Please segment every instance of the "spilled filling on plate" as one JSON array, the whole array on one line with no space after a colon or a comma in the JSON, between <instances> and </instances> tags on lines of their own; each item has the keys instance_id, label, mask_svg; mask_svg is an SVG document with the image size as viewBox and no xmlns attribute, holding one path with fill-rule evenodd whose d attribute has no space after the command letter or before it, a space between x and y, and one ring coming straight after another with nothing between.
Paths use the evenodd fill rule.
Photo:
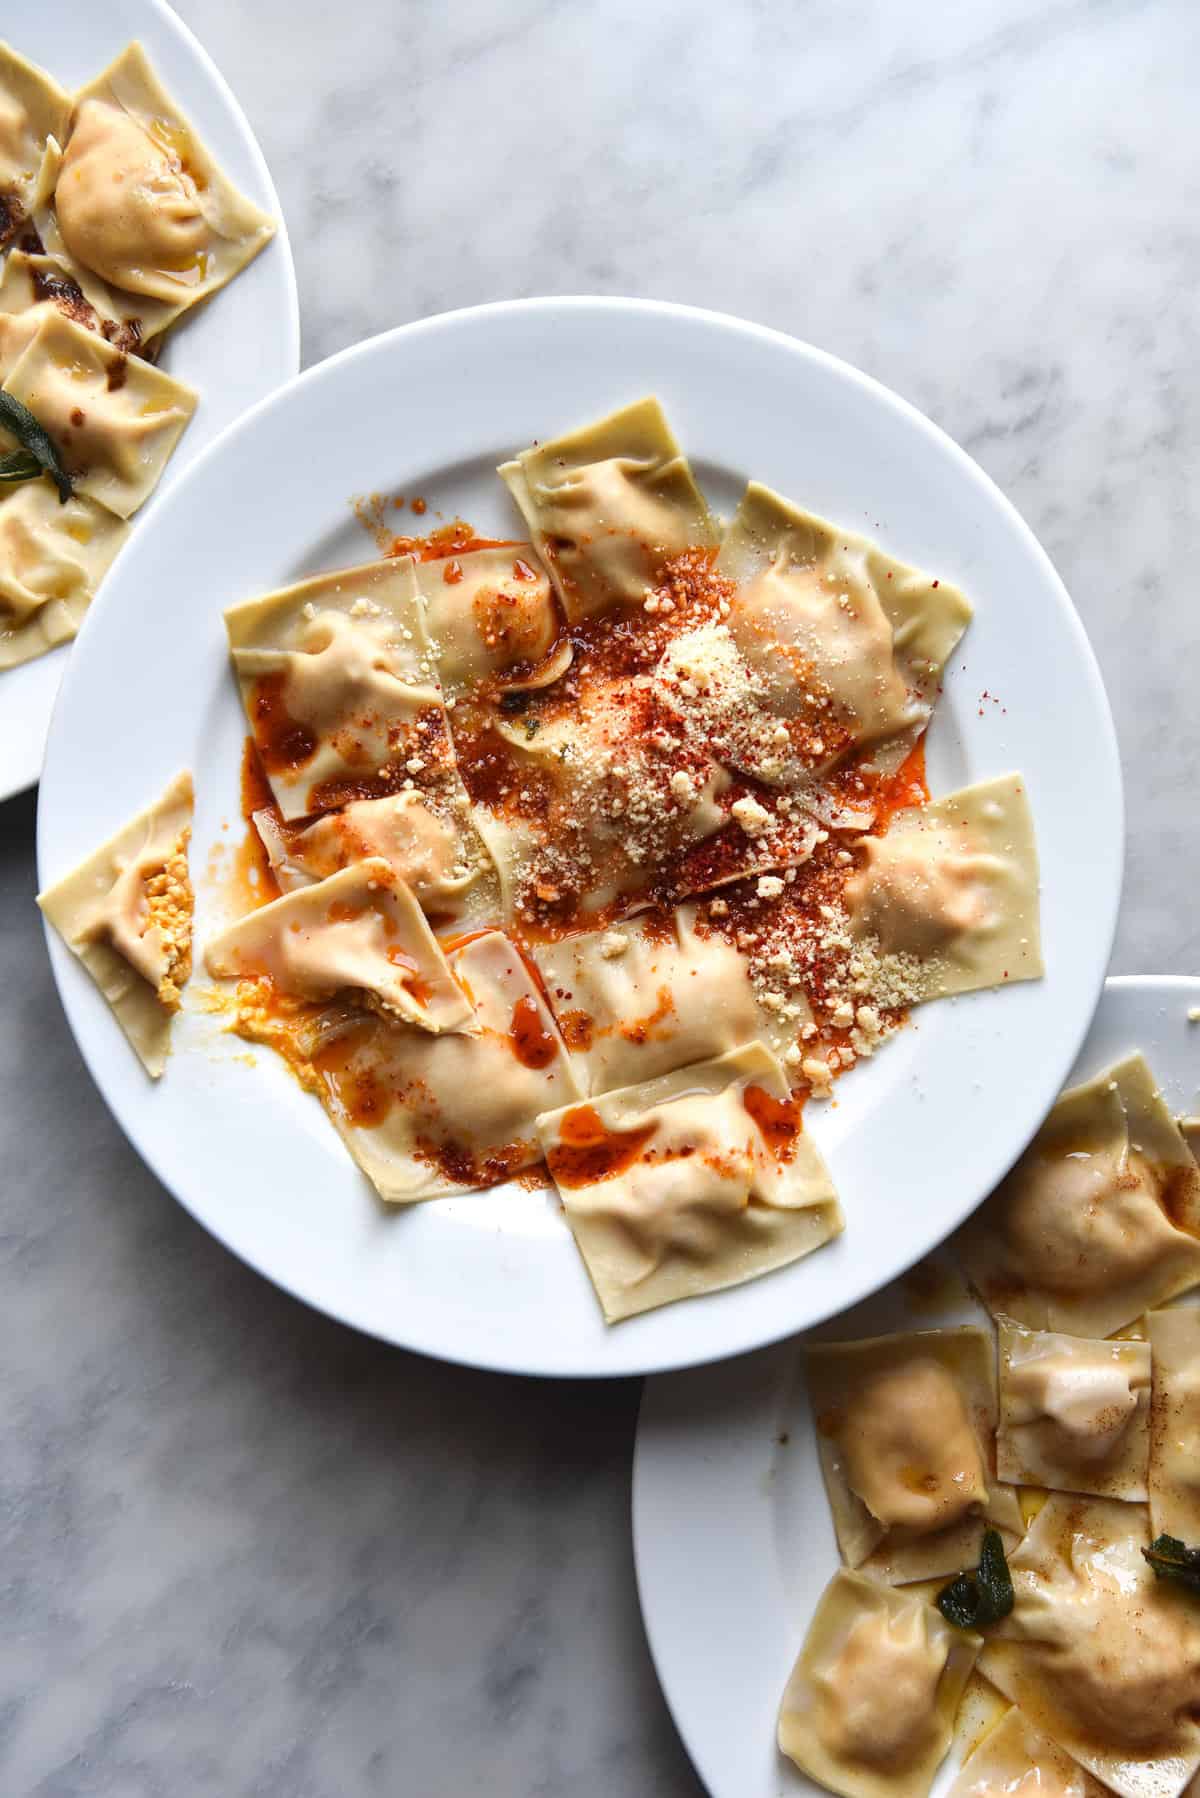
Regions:
<instances>
[{"instance_id":1,"label":"spilled filling on plate","mask_svg":"<svg viewBox=\"0 0 1200 1798\"><path fill-rule=\"evenodd\" d=\"M841 1208L801 1114L928 1001L1040 976L1037 868L1031 810L1019 773L930 799L923 744L948 659L971 618L963 594L753 482L727 525L714 517L655 398L521 453L501 468L526 535L485 541L460 524L390 544L391 554L234 604L224 616L248 733L243 799L254 834L258 908L206 944L206 962L240 1033L275 1047L326 1109L348 1150L389 1203L474 1190L545 1165L609 1321L749 1279L804 1256L842 1230Z\"/></svg>"},{"instance_id":2,"label":"spilled filling on plate","mask_svg":"<svg viewBox=\"0 0 1200 1798\"><path fill-rule=\"evenodd\" d=\"M876 1798L897 1791L923 1798L948 1751L966 1684L991 1693L1000 1714L960 1767L951 1798L1048 1793L1065 1798L1177 1798L1200 1771L1200 1524L1196 1472L1200 1425L1200 1304L1177 1301L1200 1282L1200 1172L1142 1057L1135 1055L1062 1096L1026 1154L954 1242L957 1258L997 1326L926 1330L862 1341L812 1341L803 1353L820 1460L843 1565L820 1601L778 1711L778 1747L804 1772L844 1798Z\"/></svg>"},{"instance_id":3,"label":"spilled filling on plate","mask_svg":"<svg viewBox=\"0 0 1200 1798\"><path fill-rule=\"evenodd\" d=\"M157 77L140 45L132 42L105 71L72 95L6 45L0 44L0 670L31 660L75 635L96 588L124 539L130 518L150 496L199 402L194 390L155 366L174 322L237 275L274 235L274 223L234 188Z\"/></svg>"}]
</instances>

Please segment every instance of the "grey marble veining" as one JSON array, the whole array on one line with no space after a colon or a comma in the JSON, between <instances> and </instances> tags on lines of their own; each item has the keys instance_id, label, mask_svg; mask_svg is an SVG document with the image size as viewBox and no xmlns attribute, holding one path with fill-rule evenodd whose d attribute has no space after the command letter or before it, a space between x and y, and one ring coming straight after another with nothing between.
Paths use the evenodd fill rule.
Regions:
<instances>
[{"instance_id":1,"label":"grey marble veining","mask_svg":"<svg viewBox=\"0 0 1200 1798\"><path fill-rule=\"evenodd\" d=\"M1200 132L1194 108L1200 13L1189 0L983 0L937 8L906 0L732 0L724 7L614 0L366 0L340 12L316 0L186 0L181 7L244 103L275 171L298 256L307 361L391 324L448 307L530 292L625 292L690 300L778 325L845 356L916 401L974 453L1038 531L1072 591L1098 652L1121 734L1130 802L1128 882L1114 965L1125 971L1187 971L1196 965L1200 852L1192 815L1200 736L1192 671L1200 645L1197 324L1200 248ZM460 1794L690 1797L698 1791L660 1700L637 1619L626 1517L636 1386L554 1387L449 1370L374 1345L304 1310L237 1265L174 1205L130 1153L87 1081L58 1012L33 910L33 804L24 798L0 808L0 1262L2 1266L0 1792L49 1798Z\"/></svg>"}]
</instances>

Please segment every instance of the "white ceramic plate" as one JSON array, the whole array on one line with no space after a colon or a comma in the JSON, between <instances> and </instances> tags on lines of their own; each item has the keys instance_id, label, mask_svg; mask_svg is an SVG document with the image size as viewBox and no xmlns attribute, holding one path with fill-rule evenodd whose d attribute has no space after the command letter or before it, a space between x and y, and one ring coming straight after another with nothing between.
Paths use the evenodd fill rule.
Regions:
<instances>
[{"instance_id":1,"label":"white ceramic plate","mask_svg":"<svg viewBox=\"0 0 1200 1798\"><path fill-rule=\"evenodd\" d=\"M311 570L373 554L346 501L374 489L426 497L433 514L460 512L486 534L515 535L516 514L493 468L515 448L656 389L717 505L730 510L750 474L849 526L875 531L891 551L963 583L978 613L951 671L930 744L934 790L1015 767L1025 771L1041 840L1047 980L929 1008L873 1062L841 1083L837 1106L808 1112L845 1202L846 1236L803 1263L736 1290L668 1308L606 1330L561 1215L548 1197L514 1188L384 1214L317 1107L265 1053L251 1071L208 1018L187 1019L170 1069L158 1088L147 1083L82 968L51 938L59 986L85 1058L122 1125L164 1182L221 1240L284 1286L345 1321L406 1346L494 1368L567 1375L621 1374L713 1360L795 1332L876 1288L950 1230L1019 1153L1077 1051L1100 990L1118 899L1122 838L1120 775L1108 706L1079 622L1043 553L999 493L955 446L901 401L840 363L770 331L687 309L631 301L541 300L490 307L424 321L366 343L309 372L240 423L178 483L128 549L79 639L52 727L39 817L42 883L63 874L184 764L195 768L199 799L192 859L198 871L236 809L243 722L227 662L221 608ZM200 942L212 921L212 894L200 893ZM162 594L171 594L171 628L161 628Z\"/></svg>"},{"instance_id":2,"label":"white ceramic plate","mask_svg":"<svg viewBox=\"0 0 1200 1798\"><path fill-rule=\"evenodd\" d=\"M101 71L131 39L140 39L161 78L233 181L278 222L275 239L231 285L177 326L165 346L160 366L200 390L200 404L152 499L134 521L139 531L173 481L228 424L295 374L300 364L299 316L294 266L279 201L264 158L239 104L201 45L162 0L44 0L12 11L1 32L17 51L44 67L69 92ZM72 645L65 645L34 661L0 673L0 800L38 781L52 707Z\"/></svg>"},{"instance_id":3,"label":"white ceramic plate","mask_svg":"<svg viewBox=\"0 0 1200 1798\"><path fill-rule=\"evenodd\" d=\"M659 1678L680 1734L713 1798L781 1798L822 1792L774 1749L777 1705L819 1595L839 1565L794 1341L725 1365L651 1381L644 1393L635 1452L633 1510L636 1567L643 1614ZM1187 1016L1200 1002L1200 980L1178 977L1111 978L1074 1071L1087 1078L1134 1049L1142 1049L1174 1110L1195 1111L1200 1084L1200 1027ZM945 1305L931 1305L925 1287L899 1281L816 1332L823 1339L842 1339L981 1319L986 1315L964 1291L956 1304L947 1279ZM1021 1071L1015 1062L996 1088L998 1106L1009 1103ZM953 1748L934 1788L934 1798L948 1786L960 1761Z\"/></svg>"}]
</instances>

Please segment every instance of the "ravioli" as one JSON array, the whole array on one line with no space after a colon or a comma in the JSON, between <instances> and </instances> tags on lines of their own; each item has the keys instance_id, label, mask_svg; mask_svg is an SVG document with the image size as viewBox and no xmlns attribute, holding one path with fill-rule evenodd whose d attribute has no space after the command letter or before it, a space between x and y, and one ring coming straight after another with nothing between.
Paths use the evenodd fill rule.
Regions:
<instances>
[{"instance_id":1,"label":"ravioli","mask_svg":"<svg viewBox=\"0 0 1200 1798\"><path fill-rule=\"evenodd\" d=\"M759 703L792 726L804 725L812 748L810 758L817 766L848 747L873 747L875 765L888 769L898 765L931 716L944 666L971 618L971 606L957 589L892 560L871 542L800 510L761 484L751 482L721 546L717 569L738 583L727 628L757 682Z\"/></svg>"},{"instance_id":2,"label":"ravioli","mask_svg":"<svg viewBox=\"0 0 1200 1798\"><path fill-rule=\"evenodd\" d=\"M193 810L192 776L185 772L174 778L157 801L134 818L72 872L38 895L39 907L97 984L148 1074L157 1079L163 1072L169 1048L172 1019L180 1006L181 991L191 973L193 894L187 866Z\"/></svg>"},{"instance_id":3,"label":"ravioli","mask_svg":"<svg viewBox=\"0 0 1200 1798\"><path fill-rule=\"evenodd\" d=\"M903 963L914 997L928 1000L1041 977L1044 971L1040 947L1038 868L1032 818L1022 778L1013 774L965 789L928 804L896 813L884 836L866 838L859 844L860 864L846 885L846 900L853 937L876 946L879 954Z\"/></svg>"},{"instance_id":4,"label":"ravioli","mask_svg":"<svg viewBox=\"0 0 1200 1798\"><path fill-rule=\"evenodd\" d=\"M1015 1607L983 1648L980 1669L1041 1731L1122 1798L1175 1798L1200 1765L1200 1612L1190 1598L1157 1581L1141 1552L1150 1542L1146 1508L1112 1500L1054 1495L1046 1502L1010 1563L1015 1593Z\"/></svg>"},{"instance_id":5,"label":"ravioli","mask_svg":"<svg viewBox=\"0 0 1200 1798\"><path fill-rule=\"evenodd\" d=\"M1017 1707L1012 1707L966 1759L946 1798L1105 1798L1106 1788L1032 1725Z\"/></svg>"},{"instance_id":6,"label":"ravioli","mask_svg":"<svg viewBox=\"0 0 1200 1798\"><path fill-rule=\"evenodd\" d=\"M337 1004L308 1020L301 1076L318 1094L346 1147L385 1203L405 1204L489 1187L541 1161L535 1118L545 1107L563 1105L578 1095L576 1081L548 1011L515 946L495 931L475 936L448 954L455 982L470 996L474 1012L474 1032L432 1035L351 1006ZM288 1051L295 1032L279 1023L269 1007L242 1012L242 1033Z\"/></svg>"},{"instance_id":7,"label":"ravioli","mask_svg":"<svg viewBox=\"0 0 1200 1798\"><path fill-rule=\"evenodd\" d=\"M486 682L501 688L537 688L560 676L571 661L571 645L562 634L562 621L548 578L538 565L531 544L517 543L469 551L416 564L415 571L423 602L425 621L443 683L449 692L468 692Z\"/></svg>"},{"instance_id":8,"label":"ravioli","mask_svg":"<svg viewBox=\"0 0 1200 1798\"><path fill-rule=\"evenodd\" d=\"M411 558L397 558L322 575L227 609L225 617L234 666L261 763L282 816L288 820L397 791L416 791L445 784L454 768L443 699L423 621Z\"/></svg>"},{"instance_id":9,"label":"ravioli","mask_svg":"<svg viewBox=\"0 0 1200 1798\"><path fill-rule=\"evenodd\" d=\"M305 1000L327 999L349 988L386 1013L433 1033L474 1028L470 1000L454 980L444 956L410 890L381 858L370 858L253 911L206 944L206 963L213 976L235 979L269 978L278 991Z\"/></svg>"},{"instance_id":10,"label":"ravioli","mask_svg":"<svg viewBox=\"0 0 1200 1798\"><path fill-rule=\"evenodd\" d=\"M695 1062L711 1059L763 1034L766 1019L757 1002L744 959L717 935L697 935L694 908L684 907L669 913L645 912L611 929L575 934L556 943L535 946L534 955L562 1033L589 1095L637 1084Z\"/></svg>"},{"instance_id":11,"label":"ravioli","mask_svg":"<svg viewBox=\"0 0 1200 1798\"><path fill-rule=\"evenodd\" d=\"M524 518L570 621L615 607L640 603L673 555L715 542L715 531L704 500L657 399L650 396L578 430L528 449L499 469Z\"/></svg>"},{"instance_id":12,"label":"ravioli","mask_svg":"<svg viewBox=\"0 0 1200 1798\"><path fill-rule=\"evenodd\" d=\"M41 236L54 244L54 252L35 253L14 249L9 252L0 281L0 380L4 379L45 318L53 311L98 334L118 351L154 357L159 346L152 340L156 329L161 329L151 306L120 294L72 260L57 240L52 223L44 219L39 227Z\"/></svg>"},{"instance_id":13,"label":"ravioli","mask_svg":"<svg viewBox=\"0 0 1200 1798\"><path fill-rule=\"evenodd\" d=\"M800 1259L841 1231L843 1217L821 1157L805 1133L779 1064L761 1043L750 1043L717 1058L538 1117L538 1128L548 1164L607 1322L611 1323L678 1300L739 1284Z\"/></svg>"},{"instance_id":14,"label":"ravioli","mask_svg":"<svg viewBox=\"0 0 1200 1798\"><path fill-rule=\"evenodd\" d=\"M138 358L132 358L54 308L45 316L4 380L3 390L31 410L56 444L79 493L94 499L121 518L127 518L148 499L194 412L198 398L194 390Z\"/></svg>"},{"instance_id":15,"label":"ravioli","mask_svg":"<svg viewBox=\"0 0 1200 1798\"><path fill-rule=\"evenodd\" d=\"M1027 1330L999 1318L1000 1424L996 1443L999 1478L1009 1482L1132 1501L1144 1501L1147 1496L1151 1379L1151 1346L1141 1341L1105 1341Z\"/></svg>"},{"instance_id":16,"label":"ravioli","mask_svg":"<svg viewBox=\"0 0 1200 1798\"><path fill-rule=\"evenodd\" d=\"M5 43L0 43L0 249L14 238L32 208L47 139L64 139L72 105L70 96L44 71L28 61Z\"/></svg>"},{"instance_id":17,"label":"ravioli","mask_svg":"<svg viewBox=\"0 0 1200 1798\"><path fill-rule=\"evenodd\" d=\"M1190 1545L1200 1545L1200 1307L1190 1304L1148 1313L1146 1323L1152 1357L1153 1383L1149 1468L1149 1501L1154 1535L1170 1534Z\"/></svg>"},{"instance_id":18,"label":"ravioli","mask_svg":"<svg viewBox=\"0 0 1200 1798\"><path fill-rule=\"evenodd\" d=\"M997 1401L992 1345L985 1332L972 1328L916 1332L857 1341L810 1344L804 1355L822 1472L843 1561L891 1585L953 1573L976 1563L985 1528L990 1525L1018 1540L1024 1528L1016 1495L996 1480L994 1453Z\"/></svg>"},{"instance_id":19,"label":"ravioli","mask_svg":"<svg viewBox=\"0 0 1200 1798\"><path fill-rule=\"evenodd\" d=\"M805 1773L841 1798L924 1798L951 1744L954 1716L982 1642L979 1636L953 1628L925 1601L846 1571L838 1571L822 1596L780 1704L777 1731L779 1749Z\"/></svg>"},{"instance_id":20,"label":"ravioli","mask_svg":"<svg viewBox=\"0 0 1200 1798\"><path fill-rule=\"evenodd\" d=\"M25 482L0 501L0 670L23 663L74 637L98 585L124 539L128 525L90 500L76 495L63 504L48 479Z\"/></svg>"},{"instance_id":21,"label":"ravioli","mask_svg":"<svg viewBox=\"0 0 1200 1798\"><path fill-rule=\"evenodd\" d=\"M220 289L257 255L275 234L274 222L234 188L154 73L139 43L131 43L103 73L77 93L54 197L58 226L70 255L117 288L166 303L178 313Z\"/></svg>"},{"instance_id":22,"label":"ravioli","mask_svg":"<svg viewBox=\"0 0 1200 1798\"><path fill-rule=\"evenodd\" d=\"M282 892L293 891L369 857L381 856L439 928L453 927L468 916L494 914L499 899L493 869L472 823L465 795L449 786L435 796L408 790L375 799L353 801L340 811L323 814L311 823L285 824L274 807L255 812L253 821Z\"/></svg>"},{"instance_id":23,"label":"ravioli","mask_svg":"<svg viewBox=\"0 0 1200 1798\"><path fill-rule=\"evenodd\" d=\"M656 744L630 728L625 684L614 681L604 691L588 695L588 705L554 715L496 720L479 739L454 727L459 754L483 772L487 802L476 804L475 821L498 869L507 916L530 918L541 908L564 911L582 922L611 909L632 910L665 863L687 870L689 854L729 826L729 815L722 803L730 778L714 762L675 772ZM761 858L748 839L733 872L723 867L718 879L730 879ZM699 890L710 881L681 879L684 890Z\"/></svg>"},{"instance_id":24,"label":"ravioli","mask_svg":"<svg viewBox=\"0 0 1200 1798\"><path fill-rule=\"evenodd\" d=\"M989 1309L1029 1328L1105 1337L1200 1281L1200 1174L1142 1056L1135 1055L1060 1097L1025 1154L955 1239L964 1272Z\"/></svg>"}]
</instances>

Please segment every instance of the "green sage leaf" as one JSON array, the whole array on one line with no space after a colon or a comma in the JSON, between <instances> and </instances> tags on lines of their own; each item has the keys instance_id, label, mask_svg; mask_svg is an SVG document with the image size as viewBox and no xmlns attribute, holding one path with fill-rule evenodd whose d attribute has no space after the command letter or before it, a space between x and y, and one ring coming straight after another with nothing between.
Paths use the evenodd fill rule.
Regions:
<instances>
[{"instance_id":1,"label":"green sage leaf","mask_svg":"<svg viewBox=\"0 0 1200 1798\"><path fill-rule=\"evenodd\" d=\"M1175 1584L1194 1593L1200 1593L1200 1548L1187 1547L1181 1540L1163 1533L1153 1541L1149 1548L1142 1551L1157 1578Z\"/></svg>"},{"instance_id":2,"label":"green sage leaf","mask_svg":"<svg viewBox=\"0 0 1200 1798\"><path fill-rule=\"evenodd\" d=\"M32 460L34 466L23 473L9 472L2 477L9 482L34 478L44 473L55 483L62 504L71 496L73 489L72 479L63 466L57 447L32 412L11 395L0 390L0 426L16 438L26 456ZM10 455L2 460L11 468L16 458Z\"/></svg>"},{"instance_id":3,"label":"green sage leaf","mask_svg":"<svg viewBox=\"0 0 1200 1798\"><path fill-rule=\"evenodd\" d=\"M0 483L15 484L39 477L43 472L40 464L28 451L20 450L0 458Z\"/></svg>"},{"instance_id":4,"label":"green sage leaf","mask_svg":"<svg viewBox=\"0 0 1200 1798\"><path fill-rule=\"evenodd\" d=\"M1014 1603L1014 1591L1001 1536L994 1528L984 1533L978 1569L961 1573L937 1595L937 1606L948 1622L961 1629L974 1630L995 1623L1012 1611Z\"/></svg>"}]
</instances>

